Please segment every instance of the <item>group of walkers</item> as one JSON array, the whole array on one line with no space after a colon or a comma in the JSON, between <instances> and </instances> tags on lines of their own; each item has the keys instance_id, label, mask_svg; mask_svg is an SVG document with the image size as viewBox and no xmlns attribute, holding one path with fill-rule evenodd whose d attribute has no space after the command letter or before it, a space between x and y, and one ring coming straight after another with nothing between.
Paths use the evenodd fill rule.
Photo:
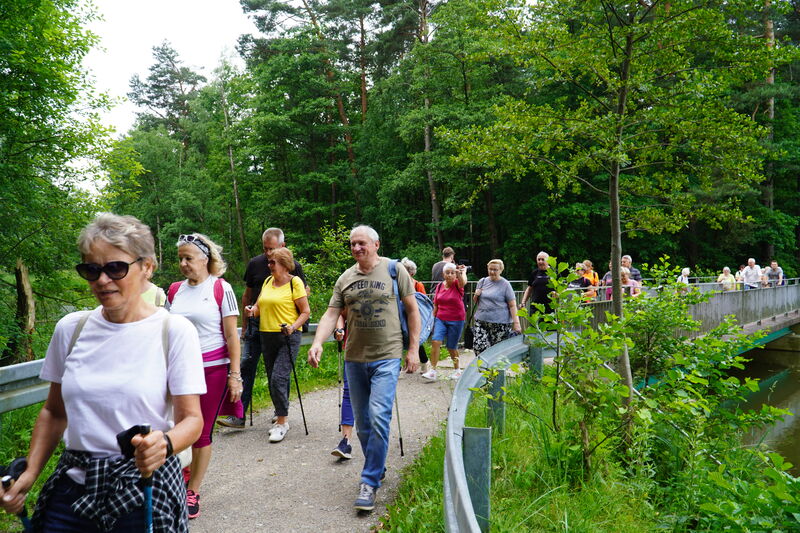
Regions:
<instances>
[{"instance_id":1,"label":"group of walkers","mask_svg":"<svg viewBox=\"0 0 800 533\"><path fill-rule=\"evenodd\" d=\"M303 328L309 318L308 287L280 229L272 228L263 234L264 253L250 261L245 275L244 312L241 342L237 329L238 304L231 286L221 278L226 268L220 248L202 233L181 234L175 246L183 280L172 284L166 294L149 282L157 266L154 240L149 228L134 217L102 213L82 231L77 243L83 262L75 267L100 304L95 310L71 313L58 321L39 377L50 382L49 395L35 422L25 469L11 486L0 488L0 507L16 515L24 510L25 498L61 439L66 446L53 473L45 482L32 517L33 531L90 532L140 531L150 525L154 531L188 532L188 519L200 515L200 489L211 459L212 430L217 417L228 426L243 427L245 407L252 401L252 387L258 362L263 354L274 412L268 441L281 442L289 430L289 381L298 352ZM417 372L420 325L413 279L402 264L396 264L396 281L390 273L389 259L379 256L379 235L367 225L352 230L349 244L356 263L340 276L308 354L309 365L318 367L322 354L322 344L332 334L345 344L344 372L346 397L342 404L342 441L333 454L350 458L349 435L355 425L365 459L354 507L368 512L374 508L376 493L384 477L390 422L402 358L406 372ZM404 353L399 307L384 303L395 301L401 298L407 319L408 350Z\"/></svg>"},{"instance_id":2,"label":"group of walkers","mask_svg":"<svg viewBox=\"0 0 800 533\"><path fill-rule=\"evenodd\" d=\"M77 242L82 261L75 269L88 283L99 304L94 310L71 313L58 321L39 377L50 382L49 394L34 425L26 468L10 488L0 488L0 507L15 515L23 510L26 496L63 437L65 448L52 475L44 484L32 516L33 530L66 532L137 531L151 523L154 531L187 532L189 519L200 515L200 490L210 462L214 423L243 429L259 360L263 357L274 411L268 441L279 444L289 432L289 388L304 326L310 317L308 284L280 229L270 227L262 236L263 252L247 264L242 300L242 333L236 332L240 310L232 287L222 277L226 269L220 247L202 233L181 234L175 246L183 280L172 284L166 294L149 281L158 265L151 230L134 217L102 213L83 229ZM379 255L380 239L373 227L357 226L350 233L350 251L356 263L339 276L308 353L308 363L316 369L323 355L322 345L331 335L344 345L344 395L340 416L343 437L331 454L344 459L351 458L350 438L354 427L365 459L353 508L371 512L384 476L392 412L399 373L420 371L420 315L415 294L426 290L414 277L417 266L406 258L399 263ZM453 362L455 379L460 376L458 344L467 323L475 355L521 331L514 290L503 276L504 261L492 258L473 292L474 314L467 319L464 298L468 267L455 262L452 248L447 247L432 271L433 326L430 360L422 376L434 382L443 344ZM550 268L546 252L539 253L519 308L535 302L550 312ZM783 273L775 262L763 272L752 259L733 279L747 288L783 283ZM592 299L602 285L610 292L611 274L600 278L588 260L574 266L580 277L571 284ZM641 274L626 256L622 258L622 285L634 296L641 291ZM408 326L401 325L399 300L403 303ZM729 269L718 282L730 285Z\"/></svg>"}]
</instances>

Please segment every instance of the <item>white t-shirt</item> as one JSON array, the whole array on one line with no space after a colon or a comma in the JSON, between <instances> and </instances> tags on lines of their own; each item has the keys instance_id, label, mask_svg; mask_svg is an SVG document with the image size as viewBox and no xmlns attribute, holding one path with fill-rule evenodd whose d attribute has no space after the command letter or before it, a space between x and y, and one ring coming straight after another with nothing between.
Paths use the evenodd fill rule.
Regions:
<instances>
[{"instance_id":1,"label":"white t-shirt","mask_svg":"<svg viewBox=\"0 0 800 533\"><path fill-rule=\"evenodd\" d=\"M742 279L744 283L750 286L755 287L759 286L760 284L762 273L760 268L757 264L752 267L747 265L742 272Z\"/></svg>"},{"instance_id":2,"label":"white t-shirt","mask_svg":"<svg viewBox=\"0 0 800 533\"><path fill-rule=\"evenodd\" d=\"M168 391L172 395L205 394L206 388L197 331L184 317L170 316L161 307L152 315L138 322L120 324L106 321L99 306L93 311L82 329L71 353L67 354L71 338L83 313L71 313L58 321L40 375L41 379L60 384L68 422L63 438L67 449L91 452L94 457L108 457L121 455L115 434L137 424L149 423L153 430L167 431L174 426L172 404L167 401ZM168 364L165 360L162 342L163 320L169 316L169 341Z\"/></svg>"},{"instance_id":3,"label":"white t-shirt","mask_svg":"<svg viewBox=\"0 0 800 533\"><path fill-rule=\"evenodd\" d=\"M235 294L230 284L222 279L223 293L221 312L214 295L214 284L218 278L210 274L202 283L193 286L186 282L182 283L173 298L171 303L167 303L165 307L173 314L181 315L189 319L196 328L200 339L201 351L205 353L223 347L226 343L221 324L222 317L239 315L238 307Z\"/></svg>"}]
</instances>

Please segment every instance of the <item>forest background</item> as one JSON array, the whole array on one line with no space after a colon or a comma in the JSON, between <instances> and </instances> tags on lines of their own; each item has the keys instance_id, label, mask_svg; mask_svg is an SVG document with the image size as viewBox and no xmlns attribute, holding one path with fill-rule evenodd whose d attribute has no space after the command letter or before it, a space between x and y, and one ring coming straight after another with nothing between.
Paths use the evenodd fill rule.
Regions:
<instances>
[{"instance_id":1,"label":"forest background","mask_svg":"<svg viewBox=\"0 0 800 533\"><path fill-rule=\"evenodd\" d=\"M0 4L0 275L2 364L42 355L46 341L32 334L70 309L93 304L72 266L80 260L74 245L79 229L100 209L135 215L153 228L161 268L154 281L163 286L179 277L173 246L180 233L203 232L225 248L230 281L239 285L247 259L260 253L260 233L269 226L282 227L294 252L324 287L348 259L343 230L359 222L373 225L380 234L383 254L416 260L423 280L445 244L451 246L481 274L488 259L502 257L508 279L526 278L540 249L572 262L589 258L604 273L611 243L609 181L615 172L629 178L621 183L622 248L639 265L669 254L673 263L710 273L755 257L763 264L775 257L790 276L800 270L800 177L798 169L800 134L796 47L800 36L800 1L639 2L641 22L657 22L634 42L654 43L636 57L634 68L649 75L630 84L630 104L646 128L629 136L648 141L624 154L606 147L604 134L615 132L615 122L590 121L591 105L614 107L624 70L613 62L625 51L576 46L569 36L602 35L627 26L617 14L622 2L593 1L575 2L347 0L241 0L242 7L262 33L240 37L238 49L246 65L241 69L224 63L208 78L186 67L168 41L155 48L149 76L132 78L130 98L142 110L133 129L116 140L100 125L98 112L112 104L88 82L80 62L98 40L85 28L95 15L90 4L74 0L22 0ZM647 58L674 47L686 65L647 64ZM638 150L659 155L659 161L633 155ZM583 121L592 127L569 128Z\"/></svg>"}]
</instances>

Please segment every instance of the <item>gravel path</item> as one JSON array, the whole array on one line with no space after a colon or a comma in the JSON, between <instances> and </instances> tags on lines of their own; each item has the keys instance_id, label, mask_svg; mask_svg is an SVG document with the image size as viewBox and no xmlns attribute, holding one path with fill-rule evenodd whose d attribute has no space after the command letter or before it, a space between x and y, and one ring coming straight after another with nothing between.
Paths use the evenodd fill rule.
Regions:
<instances>
[{"instance_id":1,"label":"gravel path","mask_svg":"<svg viewBox=\"0 0 800 533\"><path fill-rule=\"evenodd\" d=\"M398 385L398 398L405 456L400 456L396 410L393 416L386 478L378 494L376 510L371 513L359 514L351 507L357 494L363 455L354 434L352 460L340 462L329 453L340 439L338 432L338 389L332 388L302 394L310 435L305 435L298 401L292 401L289 420L291 428L283 442L272 444L266 439L272 413L269 407L254 415L254 425L243 430L221 429L214 436L214 454L201 493L201 516L189 522L191 533L251 532L260 531L283 532L370 532L396 493L402 469L411 464L427 441L445 421L455 381L444 378L453 371L449 358L440 364L439 380L432 383L422 379L419 373L413 375L402 373ZM472 359L470 351L461 356L462 365Z\"/></svg>"}]
</instances>

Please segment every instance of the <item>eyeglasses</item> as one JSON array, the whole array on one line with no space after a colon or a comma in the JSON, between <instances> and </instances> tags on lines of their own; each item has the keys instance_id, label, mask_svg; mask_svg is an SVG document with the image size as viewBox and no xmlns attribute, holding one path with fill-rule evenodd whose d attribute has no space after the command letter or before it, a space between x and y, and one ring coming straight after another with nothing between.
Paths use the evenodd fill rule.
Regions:
<instances>
[{"instance_id":1,"label":"eyeglasses","mask_svg":"<svg viewBox=\"0 0 800 533\"><path fill-rule=\"evenodd\" d=\"M126 277L129 271L131 265L144 259L140 257L131 262L119 261L114 261L101 265L94 263L82 263L75 266L76 270L80 276L90 282L97 281L103 272L112 280L119 280Z\"/></svg>"},{"instance_id":2,"label":"eyeglasses","mask_svg":"<svg viewBox=\"0 0 800 533\"><path fill-rule=\"evenodd\" d=\"M208 257L210 257L210 249L206 243L198 237L194 235L190 234L180 234L177 245L179 246L186 243L191 243L195 245Z\"/></svg>"}]
</instances>

